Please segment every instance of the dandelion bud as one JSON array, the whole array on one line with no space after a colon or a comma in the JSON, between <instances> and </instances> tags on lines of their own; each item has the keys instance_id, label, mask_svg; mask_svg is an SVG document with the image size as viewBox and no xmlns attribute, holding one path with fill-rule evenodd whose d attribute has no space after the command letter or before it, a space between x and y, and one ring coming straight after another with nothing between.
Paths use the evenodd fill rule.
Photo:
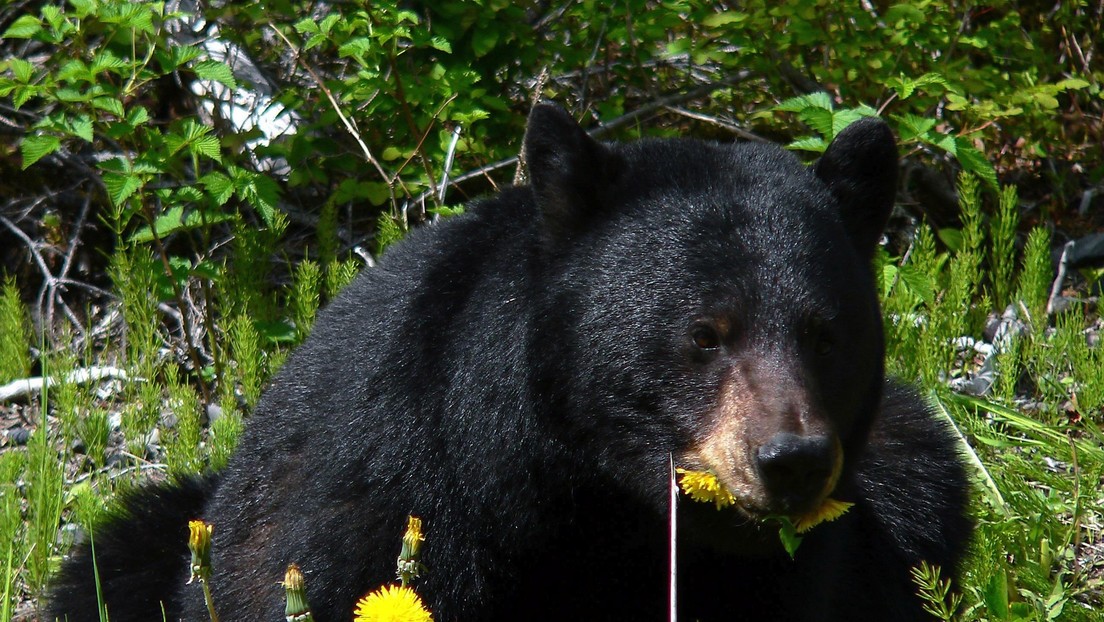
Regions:
<instances>
[{"instance_id":1,"label":"dandelion bud","mask_svg":"<svg viewBox=\"0 0 1104 622\"><path fill-rule=\"evenodd\" d=\"M306 595L304 578L298 566L293 563L288 565L283 583L286 593L286 603L285 614L287 622L314 622Z\"/></svg>"},{"instance_id":2,"label":"dandelion bud","mask_svg":"<svg viewBox=\"0 0 1104 622\"><path fill-rule=\"evenodd\" d=\"M191 552L191 575L189 583L197 579L207 581L211 575L210 549L213 526L200 520L191 520L189 524L189 538L188 545Z\"/></svg>"}]
</instances>

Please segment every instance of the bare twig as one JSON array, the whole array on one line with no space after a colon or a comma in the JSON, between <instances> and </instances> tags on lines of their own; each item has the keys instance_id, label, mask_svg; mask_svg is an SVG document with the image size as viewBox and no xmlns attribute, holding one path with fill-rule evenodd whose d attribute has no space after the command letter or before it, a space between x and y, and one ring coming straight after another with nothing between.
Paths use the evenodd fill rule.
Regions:
<instances>
[{"instance_id":1,"label":"bare twig","mask_svg":"<svg viewBox=\"0 0 1104 622\"><path fill-rule=\"evenodd\" d=\"M671 106L675 106L686 101L706 96L716 91L747 79L753 74L749 71L743 71L730 78L701 85L690 90L661 97L643 106L588 131L592 137L599 138L617 129L630 124L640 118ZM451 185L456 186L465 181L478 177L485 176L494 171L516 165L520 160L516 156L482 166L451 179ZM414 199L415 202L422 200L438 190L432 187Z\"/></svg>"},{"instance_id":2,"label":"bare twig","mask_svg":"<svg viewBox=\"0 0 1104 622\"><path fill-rule=\"evenodd\" d=\"M344 113L332 93L321 78L307 62L300 57L299 52L286 36L273 26L269 26L271 30L285 43L292 52L297 64L301 64L311 76L330 102L348 132L357 143L366 159L377 171L388 187L393 206L397 204L391 177L385 172L381 164L373 155L354 125Z\"/></svg>"},{"instance_id":3,"label":"bare twig","mask_svg":"<svg viewBox=\"0 0 1104 622\"><path fill-rule=\"evenodd\" d=\"M769 140L751 132L733 123L715 116L699 113L675 106L668 106L664 108L670 112L683 116L715 125L728 131L743 139L756 142L769 143Z\"/></svg>"},{"instance_id":4,"label":"bare twig","mask_svg":"<svg viewBox=\"0 0 1104 622\"><path fill-rule=\"evenodd\" d=\"M87 367L73 370L61 377L53 376L27 378L13 381L0 386L0 403L39 393L45 388L51 387L60 382L72 384L83 384L108 379L116 379L125 380L132 379L125 370L114 367Z\"/></svg>"},{"instance_id":5,"label":"bare twig","mask_svg":"<svg viewBox=\"0 0 1104 622\"><path fill-rule=\"evenodd\" d=\"M453 129L449 146L447 150L444 165L442 178L438 187L437 198L439 205L444 205L444 199L447 188L450 173L454 159L455 150L459 140L462 129L461 124L456 124Z\"/></svg>"},{"instance_id":6,"label":"bare twig","mask_svg":"<svg viewBox=\"0 0 1104 622\"><path fill-rule=\"evenodd\" d=\"M1048 316L1055 314L1056 301L1061 291L1068 265L1068 255L1075 245L1073 241L1065 243L1058 266L1057 274L1052 286L1046 307L1046 312Z\"/></svg>"}]
</instances>

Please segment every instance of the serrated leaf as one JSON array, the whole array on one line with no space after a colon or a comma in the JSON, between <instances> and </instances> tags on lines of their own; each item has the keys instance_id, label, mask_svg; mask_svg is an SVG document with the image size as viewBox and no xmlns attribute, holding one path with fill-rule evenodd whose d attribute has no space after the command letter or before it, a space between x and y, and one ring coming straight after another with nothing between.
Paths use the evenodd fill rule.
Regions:
<instances>
[{"instance_id":1,"label":"serrated leaf","mask_svg":"<svg viewBox=\"0 0 1104 622\"><path fill-rule=\"evenodd\" d=\"M820 108L807 108L798 113L798 117L815 131L829 141L834 135L834 115L832 111Z\"/></svg>"},{"instance_id":2,"label":"serrated leaf","mask_svg":"<svg viewBox=\"0 0 1104 622\"><path fill-rule=\"evenodd\" d=\"M935 118L922 117L907 113L903 115L893 117L898 123L898 131L901 142L905 142L919 137L925 134L935 126L936 122Z\"/></svg>"},{"instance_id":3,"label":"serrated leaf","mask_svg":"<svg viewBox=\"0 0 1104 622\"><path fill-rule=\"evenodd\" d=\"M112 202L116 207L120 206L138 190L142 187L143 183L141 179L138 175L131 173L118 173L108 172L103 175L103 182L105 187Z\"/></svg>"},{"instance_id":4,"label":"serrated leaf","mask_svg":"<svg viewBox=\"0 0 1104 622\"><path fill-rule=\"evenodd\" d=\"M326 16L319 25L319 30L323 33L328 35L333 27L340 19L340 14L334 13Z\"/></svg>"},{"instance_id":5,"label":"serrated leaf","mask_svg":"<svg viewBox=\"0 0 1104 622\"><path fill-rule=\"evenodd\" d=\"M372 40L366 37L357 37L348 41L339 47L338 52L340 57L355 57L362 56L368 52L373 46Z\"/></svg>"},{"instance_id":6,"label":"serrated leaf","mask_svg":"<svg viewBox=\"0 0 1104 622\"><path fill-rule=\"evenodd\" d=\"M825 137L831 139L837 135L852 123L866 116L856 109L843 109L834 112L832 116L832 132L830 136Z\"/></svg>"},{"instance_id":7,"label":"serrated leaf","mask_svg":"<svg viewBox=\"0 0 1104 622\"><path fill-rule=\"evenodd\" d=\"M999 189L999 183L994 168L982 152L973 146L967 138L959 137L956 141L956 157L963 169L975 174L993 189Z\"/></svg>"},{"instance_id":8,"label":"serrated leaf","mask_svg":"<svg viewBox=\"0 0 1104 622\"><path fill-rule=\"evenodd\" d=\"M200 178L199 182L213 198L217 205L222 205L226 203L232 195L234 190L232 180L225 175L219 172L211 172Z\"/></svg>"},{"instance_id":9,"label":"serrated leaf","mask_svg":"<svg viewBox=\"0 0 1104 622\"><path fill-rule=\"evenodd\" d=\"M452 50L450 42L439 36L435 36L430 39L430 44L433 48L449 54L451 54Z\"/></svg>"},{"instance_id":10,"label":"serrated leaf","mask_svg":"<svg viewBox=\"0 0 1104 622\"><path fill-rule=\"evenodd\" d=\"M70 133L88 142L93 142L93 122L87 117L80 117L70 121L67 128Z\"/></svg>"},{"instance_id":11,"label":"serrated leaf","mask_svg":"<svg viewBox=\"0 0 1104 622\"><path fill-rule=\"evenodd\" d=\"M112 70L127 66L127 63L113 54L110 50L103 50L94 58L89 71L94 75L106 70Z\"/></svg>"},{"instance_id":12,"label":"serrated leaf","mask_svg":"<svg viewBox=\"0 0 1104 622\"><path fill-rule=\"evenodd\" d=\"M58 71L55 78L60 82L70 82L78 80L85 81L89 81L92 77L89 72L87 65L80 59L71 59L62 66Z\"/></svg>"},{"instance_id":13,"label":"serrated leaf","mask_svg":"<svg viewBox=\"0 0 1104 622\"><path fill-rule=\"evenodd\" d=\"M154 220L153 227L147 226L141 228L131 235L129 241L138 243L153 241L155 231L158 237L162 238L176 232L224 222L232 219L234 215L220 211L187 209L183 206L178 205L171 208Z\"/></svg>"},{"instance_id":14,"label":"serrated leaf","mask_svg":"<svg viewBox=\"0 0 1104 622\"><path fill-rule=\"evenodd\" d=\"M304 18L294 24L293 27L299 34L314 34L319 32L319 27L312 18Z\"/></svg>"},{"instance_id":15,"label":"serrated leaf","mask_svg":"<svg viewBox=\"0 0 1104 622\"><path fill-rule=\"evenodd\" d=\"M38 17L31 15L23 15L14 22L9 27L0 37L4 39L29 39L42 30L42 25L41 21Z\"/></svg>"},{"instance_id":16,"label":"serrated leaf","mask_svg":"<svg viewBox=\"0 0 1104 622\"><path fill-rule=\"evenodd\" d=\"M91 103L93 107L110 113L121 120L125 115L124 107L121 101L112 97L98 97L93 99Z\"/></svg>"},{"instance_id":17,"label":"serrated leaf","mask_svg":"<svg viewBox=\"0 0 1104 622\"><path fill-rule=\"evenodd\" d=\"M935 297L935 289L933 281L927 273L910 264L906 264L900 267L899 272L900 282L903 283L906 289L926 303L930 303L934 301Z\"/></svg>"},{"instance_id":18,"label":"serrated leaf","mask_svg":"<svg viewBox=\"0 0 1104 622\"><path fill-rule=\"evenodd\" d=\"M11 58L9 61L9 66L18 82L25 84L30 82L34 72L34 65L28 61L18 58Z\"/></svg>"},{"instance_id":19,"label":"serrated leaf","mask_svg":"<svg viewBox=\"0 0 1104 622\"><path fill-rule=\"evenodd\" d=\"M832 111L832 102L830 96L824 92L816 92L810 94L788 99L775 106L775 110L790 112L801 112L807 109L814 108Z\"/></svg>"},{"instance_id":20,"label":"serrated leaf","mask_svg":"<svg viewBox=\"0 0 1104 622\"><path fill-rule=\"evenodd\" d=\"M788 144L785 148L792 150L798 150L809 151L817 153L823 153L827 148L828 144L824 139L817 137L805 137L794 141Z\"/></svg>"},{"instance_id":21,"label":"serrated leaf","mask_svg":"<svg viewBox=\"0 0 1104 622\"><path fill-rule=\"evenodd\" d=\"M194 60L203 54L202 49L198 46L174 46L170 47L170 61L173 69L178 68Z\"/></svg>"},{"instance_id":22,"label":"serrated leaf","mask_svg":"<svg viewBox=\"0 0 1104 622\"><path fill-rule=\"evenodd\" d=\"M30 135L25 138L21 144L21 150L23 158L23 169L25 170L42 158L54 152L60 148L60 140L57 136L37 134L39 135Z\"/></svg>"},{"instance_id":23,"label":"serrated leaf","mask_svg":"<svg viewBox=\"0 0 1104 622\"><path fill-rule=\"evenodd\" d=\"M218 82L232 89L237 89L237 83L229 66L225 63L213 60L208 60L197 63L193 69L197 77Z\"/></svg>"},{"instance_id":24,"label":"serrated leaf","mask_svg":"<svg viewBox=\"0 0 1104 622\"><path fill-rule=\"evenodd\" d=\"M744 21L748 18L747 14L735 11L723 11L725 12L711 14L702 20L703 25L713 28L733 23L738 23Z\"/></svg>"},{"instance_id":25,"label":"serrated leaf","mask_svg":"<svg viewBox=\"0 0 1104 622\"><path fill-rule=\"evenodd\" d=\"M130 111L126 116L126 122L133 127L146 123L149 119L149 115L147 109L142 106L137 106Z\"/></svg>"},{"instance_id":26,"label":"serrated leaf","mask_svg":"<svg viewBox=\"0 0 1104 622\"><path fill-rule=\"evenodd\" d=\"M217 137L208 135L197 137L190 147L190 152L201 155L221 163L220 143Z\"/></svg>"}]
</instances>

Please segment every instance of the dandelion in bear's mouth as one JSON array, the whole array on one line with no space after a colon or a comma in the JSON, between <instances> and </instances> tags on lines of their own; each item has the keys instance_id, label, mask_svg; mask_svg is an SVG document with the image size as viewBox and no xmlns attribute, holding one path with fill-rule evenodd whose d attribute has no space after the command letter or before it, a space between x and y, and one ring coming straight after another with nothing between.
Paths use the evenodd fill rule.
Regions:
<instances>
[{"instance_id":1,"label":"dandelion in bear's mouth","mask_svg":"<svg viewBox=\"0 0 1104 622\"><path fill-rule=\"evenodd\" d=\"M699 471L676 468L679 478L679 485L683 492L696 502L714 503L718 510L736 503L735 497L719 480L715 475L707 471ZM828 498L816 509L801 515L790 517L797 533L804 533L821 523L836 520L852 507L853 503Z\"/></svg>"},{"instance_id":2,"label":"dandelion in bear's mouth","mask_svg":"<svg viewBox=\"0 0 1104 622\"><path fill-rule=\"evenodd\" d=\"M807 513L794 518L794 527L798 533L804 533L823 522L829 522L837 519L848 511L854 504L850 502L846 502L830 498L826 498L819 507Z\"/></svg>"},{"instance_id":3,"label":"dandelion in bear's mouth","mask_svg":"<svg viewBox=\"0 0 1104 622\"><path fill-rule=\"evenodd\" d=\"M432 622L432 616L423 603L420 597L409 587L393 585L385 585L363 597L356 605L354 622Z\"/></svg>"},{"instance_id":4,"label":"dandelion in bear's mouth","mask_svg":"<svg viewBox=\"0 0 1104 622\"><path fill-rule=\"evenodd\" d=\"M713 502L718 510L736 503L735 497L718 479L714 474L706 471L695 471L676 467L676 471L679 475L679 487L694 501L706 503Z\"/></svg>"}]
</instances>

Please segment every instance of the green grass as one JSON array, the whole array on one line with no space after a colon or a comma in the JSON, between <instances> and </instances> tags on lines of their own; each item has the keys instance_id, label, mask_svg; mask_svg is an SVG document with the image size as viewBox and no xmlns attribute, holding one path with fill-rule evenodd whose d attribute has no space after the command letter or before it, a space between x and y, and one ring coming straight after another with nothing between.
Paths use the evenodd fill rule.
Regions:
<instances>
[{"instance_id":1,"label":"green grass","mask_svg":"<svg viewBox=\"0 0 1104 622\"><path fill-rule=\"evenodd\" d=\"M922 386L960 431L974 474L978 535L960 581L948 586L939 568L917 568L917 588L941 620L1101 620L1104 605L1101 482L1104 477L1104 438L1099 429L1104 398L1104 352L1086 342L1084 329L1097 319L1094 310L1078 303L1054 318L1045 315L1050 283L1050 236L1044 228L1032 230L1014 262L1015 192L985 195L967 181L963 189L964 228L957 232L935 232L921 224L908 252L897 258L881 252L875 262L886 316L887 366L891 374ZM283 289L255 286L274 279L257 256L272 254L279 232L255 231L236 241L233 256L206 281L202 300L212 308L196 315L199 333L192 337L217 363L197 371L183 352L179 323L156 312L147 295L164 277L162 263L134 249L120 249L111 263L124 327L93 347L71 348L74 336L60 332L38 362L47 372L60 375L75 368L108 364L126 368L133 377L99 396L93 386L59 383L26 405L35 430L26 447L6 448L0 456L0 558L4 583L0 622L9 622L19 606L40 597L68 542L61 524L93 525L116 490L156 474L186 474L223 466L233 450L247 410L255 404L265 384L290 349L305 336L321 300L327 300L355 274L355 263L334 258L331 241L326 257L286 270ZM981 353L961 348L959 337L980 339L987 315L998 316L1007 309L1016 312L1021 330L1002 341L990 367L996 370L992 390L982 398L953 393L949 383L972 377L984 368ZM28 374L33 361L26 315L9 280L0 293L0 349L15 354L17 364L3 373ZM130 460L104 468L120 433ZM196 298L200 289L186 280L177 287ZM147 444L155 430L160 442L147 456ZM122 415L120 432L109 427L113 415Z\"/></svg>"}]
</instances>

